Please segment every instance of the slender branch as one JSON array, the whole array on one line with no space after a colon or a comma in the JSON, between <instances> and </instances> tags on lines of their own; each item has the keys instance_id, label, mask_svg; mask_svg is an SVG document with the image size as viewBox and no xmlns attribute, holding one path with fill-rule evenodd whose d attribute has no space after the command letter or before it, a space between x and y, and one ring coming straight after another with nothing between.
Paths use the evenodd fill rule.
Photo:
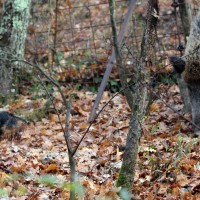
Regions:
<instances>
[{"instance_id":1,"label":"slender branch","mask_svg":"<svg viewBox=\"0 0 200 200\"><path fill-rule=\"evenodd\" d=\"M185 120L191 124L192 125L199 130L200 130L200 127L198 126L193 122L185 117L184 116L184 115L180 113L170 105L167 103L158 95L152 90L150 91L159 99L169 108L174 112L178 114L180 116Z\"/></svg>"},{"instance_id":2,"label":"slender branch","mask_svg":"<svg viewBox=\"0 0 200 200\"><path fill-rule=\"evenodd\" d=\"M39 80L46 92L54 108L54 110L55 110L58 117L58 120L64 134L65 131L61 121L60 115L58 111L52 98L47 89L42 80L40 76L38 74L38 78Z\"/></svg>"},{"instance_id":3,"label":"slender branch","mask_svg":"<svg viewBox=\"0 0 200 200\"><path fill-rule=\"evenodd\" d=\"M38 74L38 79L39 79L42 85L45 89L47 94L48 94L49 98L51 101L57 114L59 121L59 125L60 123L63 132L67 147L68 151L69 160L70 170L70 181L72 185L72 187L70 190L70 198L71 200L75 200L76 194L74 187L75 178L76 171L75 166L74 153L73 155L70 139L69 127L70 121L70 116L72 104L72 99L71 95L70 98L69 102L66 101L63 94L59 84L56 83L56 81L47 75L46 74L43 70L36 65L35 67L47 78L55 85L56 85L59 90L59 91L63 98L63 102L67 102L65 103L66 109L66 123L65 130L62 124L58 110L57 110L52 98L44 84L39 75Z\"/></svg>"},{"instance_id":4,"label":"slender branch","mask_svg":"<svg viewBox=\"0 0 200 200\"><path fill-rule=\"evenodd\" d=\"M114 48L112 48L112 53L109 59L109 62L107 63L106 70L105 72L99 88L98 91L97 96L94 103L88 120L89 122L95 119L96 111L98 107L100 101L105 88L109 77L112 69L113 63L113 62L115 59L115 55ZM118 39L120 45L124 37L124 35L128 27L128 24L130 19L132 15L132 11L134 6L136 2L136 0L130 0L130 4L129 4L127 12L125 16L124 22L122 24L119 32Z\"/></svg>"},{"instance_id":5,"label":"slender branch","mask_svg":"<svg viewBox=\"0 0 200 200\"><path fill-rule=\"evenodd\" d=\"M71 156L73 156L73 153L70 141L69 124L70 126L70 115L72 107L72 96L70 96L70 98L68 102L67 101L66 109L65 114L66 112L66 122L65 129L64 133L65 139L69 145L68 147L68 151L69 151Z\"/></svg>"},{"instance_id":6,"label":"slender branch","mask_svg":"<svg viewBox=\"0 0 200 200\"><path fill-rule=\"evenodd\" d=\"M123 88L117 93L111 97L111 99L107 102L106 103L100 110L95 117L93 121L91 121L89 125L84 134L77 145L73 151L71 151L72 156L74 156L80 145L83 140L89 131L91 127L94 122L105 108L111 101L113 99L122 92L128 88L130 88L136 84L134 83L132 83ZM162 100L164 104L180 116L191 124L195 127L199 129L200 131L200 127L199 127L190 120L186 118L180 113L173 108L163 100L151 89L150 89L153 94L158 98ZM37 66L34 65L25 60L18 60L26 63L32 66L37 68L48 80L53 81L52 83L60 88L60 87L56 82L55 80L51 78L43 72L43 70ZM189 56L190 55L186 55L181 57L182 58ZM144 83L139 82L143 85L144 87ZM193 51L195 52L198 50L196 49ZM64 105L67 105L67 102L65 98L66 104Z\"/></svg>"},{"instance_id":7,"label":"slender branch","mask_svg":"<svg viewBox=\"0 0 200 200\"><path fill-rule=\"evenodd\" d=\"M67 101L66 110L66 119L65 130L64 134L68 149L69 160L70 170L71 174L70 172L70 180L72 184L74 184L76 176L75 164L74 155L72 151L72 149L70 139L69 127L70 125L70 115L72 107L72 96L70 96L70 98L68 102ZM73 189L74 185L71 185L72 189L70 189L70 199L75 200L76 192L75 194L75 189Z\"/></svg>"},{"instance_id":8,"label":"slender branch","mask_svg":"<svg viewBox=\"0 0 200 200\"><path fill-rule=\"evenodd\" d=\"M113 98L114 98L120 93L126 89L128 88L132 88L130 87L136 84L134 83L132 83L123 88L110 99L100 110L95 117L94 120L91 121L87 129L84 134L80 140L78 144L72 152L71 152L73 157L74 155L78 149L81 143L89 131L91 127L94 122L98 117L104 109L110 102ZM19 60L15 59L18 61L24 62L25 63L36 68L49 80L57 87L58 87L59 91L61 91L61 93L63 100L65 103L66 106L67 104L67 102L61 90L59 85L55 80L51 78L45 73L43 71L39 66L31 64L31 63L25 60ZM200 129L200 127L199 127L196 125L190 120L189 120L186 118L181 114L174 109L168 104L164 101L162 100L165 105L167 106L182 117L184 119L190 123L195 127L199 129ZM157 98L161 98L153 91L152 90L153 95L154 93L156 97L157 95ZM188 56L190 55L185 55L181 57L179 58L183 58ZM191 53L195 53L198 49L197 48ZM169 65L164 66L165 67ZM144 85L143 82L142 84Z\"/></svg>"},{"instance_id":9,"label":"slender branch","mask_svg":"<svg viewBox=\"0 0 200 200\"><path fill-rule=\"evenodd\" d=\"M58 89L60 94L61 94L63 102L64 102L65 106L67 105L66 97L64 95L61 89L59 84L58 84L56 80L46 74L39 66L40 65L35 65L25 60L16 60L14 61L19 61L20 63L20 61L25 63L39 70L41 73L42 74L50 81L53 83L51 84L54 84L57 88Z\"/></svg>"},{"instance_id":10,"label":"slender branch","mask_svg":"<svg viewBox=\"0 0 200 200\"><path fill-rule=\"evenodd\" d=\"M111 97L104 105L96 115L93 120L93 121L90 122L87 129L86 130L79 142L73 152L73 156L75 154L81 143L85 137L86 135L89 131L89 130L94 122L105 108L115 97L128 88L132 88L130 87L135 86L135 83L133 83L126 86L126 87L122 89Z\"/></svg>"},{"instance_id":11,"label":"slender branch","mask_svg":"<svg viewBox=\"0 0 200 200\"><path fill-rule=\"evenodd\" d=\"M109 0L110 18L112 29L113 40L114 48L115 53L116 61L119 71L120 82L121 82L123 88L127 88L124 91L124 93L126 97L128 103L131 108L132 108L133 102L133 94L131 90L127 86L127 76L125 71L125 67L124 67L120 50L119 45L117 38L117 31L115 19L115 15L114 0Z\"/></svg>"}]
</instances>

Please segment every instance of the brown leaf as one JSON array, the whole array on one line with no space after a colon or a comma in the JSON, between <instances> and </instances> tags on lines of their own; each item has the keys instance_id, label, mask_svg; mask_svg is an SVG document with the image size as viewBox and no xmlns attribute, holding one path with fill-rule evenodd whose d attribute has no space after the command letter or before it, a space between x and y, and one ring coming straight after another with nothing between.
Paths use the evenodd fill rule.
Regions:
<instances>
[{"instance_id":1,"label":"brown leaf","mask_svg":"<svg viewBox=\"0 0 200 200\"><path fill-rule=\"evenodd\" d=\"M83 130L88 128L89 124L87 123L82 123L79 128L81 129L79 130Z\"/></svg>"},{"instance_id":2,"label":"brown leaf","mask_svg":"<svg viewBox=\"0 0 200 200\"><path fill-rule=\"evenodd\" d=\"M49 165L48 165L46 169L43 170L43 173L55 173L59 171L59 167L55 164L51 164Z\"/></svg>"},{"instance_id":3,"label":"brown leaf","mask_svg":"<svg viewBox=\"0 0 200 200\"><path fill-rule=\"evenodd\" d=\"M24 163L23 165L17 166L16 165L14 166L15 165L11 166L11 171L13 172L20 173L24 173L26 171Z\"/></svg>"},{"instance_id":4,"label":"brown leaf","mask_svg":"<svg viewBox=\"0 0 200 200\"><path fill-rule=\"evenodd\" d=\"M177 123L173 126L172 131L175 132L179 131L181 128L181 122L175 122Z\"/></svg>"},{"instance_id":5,"label":"brown leaf","mask_svg":"<svg viewBox=\"0 0 200 200\"><path fill-rule=\"evenodd\" d=\"M159 110L159 105L156 103L152 103L150 106L150 111L154 112L158 112Z\"/></svg>"},{"instance_id":6,"label":"brown leaf","mask_svg":"<svg viewBox=\"0 0 200 200\"><path fill-rule=\"evenodd\" d=\"M178 184L183 187L184 186L188 184L189 182L189 181L186 175L182 174L177 175L177 178L176 179Z\"/></svg>"}]
</instances>

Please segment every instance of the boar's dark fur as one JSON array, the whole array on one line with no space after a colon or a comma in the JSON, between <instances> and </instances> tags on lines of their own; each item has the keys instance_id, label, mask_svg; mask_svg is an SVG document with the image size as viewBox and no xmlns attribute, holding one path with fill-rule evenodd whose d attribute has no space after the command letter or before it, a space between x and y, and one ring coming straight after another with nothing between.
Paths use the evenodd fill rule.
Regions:
<instances>
[{"instance_id":1,"label":"boar's dark fur","mask_svg":"<svg viewBox=\"0 0 200 200\"><path fill-rule=\"evenodd\" d=\"M29 122L28 121L14 115L8 112L4 111L0 112L0 140L7 139L12 139L20 136L20 132L23 131L26 126Z\"/></svg>"}]
</instances>

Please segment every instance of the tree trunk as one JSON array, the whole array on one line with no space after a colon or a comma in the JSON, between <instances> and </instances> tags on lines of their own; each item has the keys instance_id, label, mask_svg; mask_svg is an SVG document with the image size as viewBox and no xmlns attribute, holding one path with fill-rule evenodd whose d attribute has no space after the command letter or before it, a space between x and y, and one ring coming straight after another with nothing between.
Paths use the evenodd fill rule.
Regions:
<instances>
[{"instance_id":1,"label":"tree trunk","mask_svg":"<svg viewBox=\"0 0 200 200\"><path fill-rule=\"evenodd\" d=\"M184 106L182 111L185 112L191 112L191 105L189 95L188 86L186 82L184 80L182 76L182 74L185 69L185 64L186 64L184 60L183 59L176 56L171 56L170 55L169 60L173 67L175 72L176 72L176 76L180 91L180 93Z\"/></svg>"},{"instance_id":2,"label":"tree trunk","mask_svg":"<svg viewBox=\"0 0 200 200\"><path fill-rule=\"evenodd\" d=\"M184 113L191 113L191 105L189 96L189 92L188 89L187 84L182 77L183 76L178 76L177 79L178 85L180 90L180 94L183 102L184 104L182 111Z\"/></svg>"},{"instance_id":3,"label":"tree trunk","mask_svg":"<svg viewBox=\"0 0 200 200\"><path fill-rule=\"evenodd\" d=\"M134 105L132 109L131 117L129 125L129 129L127 137L125 151L124 153L122 166L120 170L119 176L117 182L117 186L120 187L120 186L127 189L128 189L131 193L135 175L135 170L137 162L137 156L138 152L139 140L141 135L142 123L143 118L146 111L146 107L147 103L146 102L147 93L147 89L146 85L141 87L137 87L136 90Z\"/></svg>"},{"instance_id":4,"label":"tree trunk","mask_svg":"<svg viewBox=\"0 0 200 200\"><path fill-rule=\"evenodd\" d=\"M185 38L189 36L191 23L191 13L189 8L189 4L188 4L187 0L179 0L179 11L183 27L185 36Z\"/></svg>"},{"instance_id":5,"label":"tree trunk","mask_svg":"<svg viewBox=\"0 0 200 200\"><path fill-rule=\"evenodd\" d=\"M185 54L185 70L183 73L183 77L185 81L187 84L189 90L189 94L192 111L192 117L193 121L199 128L195 127L195 133L196 135L200 135L200 9L195 19L192 24L190 33L186 47Z\"/></svg>"},{"instance_id":6,"label":"tree trunk","mask_svg":"<svg viewBox=\"0 0 200 200\"><path fill-rule=\"evenodd\" d=\"M143 39L141 46L141 52L140 65L137 66L137 74L135 78L136 83L135 88L135 94L133 98L133 103L131 109L131 114L130 125L126 143L126 146L124 154L122 166L120 170L119 176L117 181L117 185L127 189L131 192L134 180L135 170L137 161L137 157L139 141L141 135L142 123L147 107L147 103L146 99L147 95L148 84L150 80L149 67L154 64L155 60L155 44L157 36L156 35L156 29L159 12L158 4L158 0L149 0L148 5L147 16Z\"/></svg>"},{"instance_id":7,"label":"tree trunk","mask_svg":"<svg viewBox=\"0 0 200 200\"><path fill-rule=\"evenodd\" d=\"M190 33L191 19L191 13L189 7L188 1L186 0L179 0L179 10L180 16L182 23L185 36L185 42L187 42L187 37L188 37ZM181 76L178 75L177 78L178 83L180 91L180 94L182 99L184 103L184 106L182 112L185 113L191 112L191 106L189 97L189 93L187 85Z\"/></svg>"},{"instance_id":8,"label":"tree trunk","mask_svg":"<svg viewBox=\"0 0 200 200\"><path fill-rule=\"evenodd\" d=\"M189 35L186 47L185 53L183 59L178 58L178 60L174 55L170 58L175 69L179 74L180 78L185 86L185 88L180 88L182 95L186 97L185 98L189 96L189 101L187 100L189 103L191 107L192 115L192 119L195 125L195 133L196 135L200 135L200 11L199 9L198 13L191 26L190 35Z\"/></svg>"},{"instance_id":9,"label":"tree trunk","mask_svg":"<svg viewBox=\"0 0 200 200\"><path fill-rule=\"evenodd\" d=\"M24 49L25 41L27 30L29 19L29 12L31 4L31 0L6 0L3 5L2 13L1 17L0 26L0 97L9 98L13 92L14 93L16 88L13 85L13 70L20 67L21 63L16 61L17 60L23 59L24 55Z\"/></svg>"},{"instance_id":10,"label":"tree trunk","mask_svg":"<svg viewBox=\"0 0 200 200\"><path fill-rule=\"evenodd\" d=\"M189 7L188 1L186 0L180 0L178 2L173 0L174 4L175 9L178 5L179 7L179 11L185 36L185 44L187 41L187 37L189 36L191 23L191 13ZM191 112L191 106L189 97L189 93L187 85L183 79L181 75L182 72L178 72L177 75L177 80L180 91L180 93L184 106L182 112ZM169 59L174 68L176 72L176 66L180 65L179 60L180 62L180 58L173 56L171 57L169 57ZM182 64L182 61L181 62Z\"/></svg>"}]
</instances>

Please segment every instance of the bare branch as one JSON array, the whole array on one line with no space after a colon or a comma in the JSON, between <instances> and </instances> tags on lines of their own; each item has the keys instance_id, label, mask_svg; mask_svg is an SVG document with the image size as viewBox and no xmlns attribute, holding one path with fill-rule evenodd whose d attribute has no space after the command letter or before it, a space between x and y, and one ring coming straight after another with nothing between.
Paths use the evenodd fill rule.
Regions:
<instances>
[{"instance_id":1,"label":"bare branch","mask_svg":"<svg viewBox=\"0 0 200 200\"><path fill-rule=\"evenodd\" d=\"M114 48L115 53L116 61L119 71L120 76L120 81L122 85L123 88L127 88L124 91L124 93L126 97L128 103L130 107L132 107L133 101L133 94L131 90L126 86L128 85L127 81L127 77L124 65L123 64L122 57L120 51L119 45L117 39L117 31L115 19L115 13L114 2L113 0L109 0L110 17L112 29L113 38Z\"/></svg>"}]
</instances>

